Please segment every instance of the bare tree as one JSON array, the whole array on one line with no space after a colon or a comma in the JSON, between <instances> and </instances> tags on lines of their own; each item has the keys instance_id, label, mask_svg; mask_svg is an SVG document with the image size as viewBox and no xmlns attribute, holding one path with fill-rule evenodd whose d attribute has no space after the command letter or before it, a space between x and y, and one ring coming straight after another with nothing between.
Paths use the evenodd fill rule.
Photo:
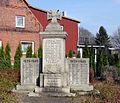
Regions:
<instances>
[{"instance_id":1,"label":"bare tree","mask_svg":"<svg viewBox=\"0 0 120 103\"><path fill-rule=\"evenodd\" d=\"M79 29L79 44L84 44L86 42L89 44L94 44L93 41L94 43L94 38L92 33L88 30L82 27L80 28Z\"/></svg>"},{"instance_id":2,"label":"bare tree","mask_svg":"<svg viewBox=\"0 0 120 103\"><path fill-rule=\"evenodd\" d=\"M119 49L120 49L120 28L118 28L118 29L113 35L111 38L111 44L114 48Z\"/></svg>"}]
</instances>

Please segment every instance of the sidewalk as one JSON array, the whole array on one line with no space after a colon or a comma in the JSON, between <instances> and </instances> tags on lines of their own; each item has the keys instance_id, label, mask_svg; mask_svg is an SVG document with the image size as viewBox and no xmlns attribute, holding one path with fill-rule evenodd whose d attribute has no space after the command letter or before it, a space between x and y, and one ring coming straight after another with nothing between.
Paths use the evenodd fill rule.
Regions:
<instances>
[{"instance_id":1,"label":"sidewalk","mask_svg":"<svg viewBox=\"0 0 120 103\"><path fill-rule=\"evenodd\" d=\"M68 97L50 97L46 96L34 97L30 97L26 95L28 94L19 94L18 99L19 99L19 103L73 103L72 100L72 98Z\"/></svg>"}]
</instances>

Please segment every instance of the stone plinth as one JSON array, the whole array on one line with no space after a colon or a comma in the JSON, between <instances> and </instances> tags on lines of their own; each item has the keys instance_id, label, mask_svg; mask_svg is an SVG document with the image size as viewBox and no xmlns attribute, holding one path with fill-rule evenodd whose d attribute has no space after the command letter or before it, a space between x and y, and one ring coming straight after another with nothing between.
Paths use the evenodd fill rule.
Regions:
<instances>
[{"instance_id":1,"label":"stone plinth","mask_svg":"<svg viewBox=\"0 0 120 103\"><path fill-rule=\"evenodd\" d=\"M57 17L60 17L54 12L52 12L49 16L52 20L47 26L45 30L45 32L40 32L40 34L43 40L43 74L39 74L41 75L40 82L41 83L40 85L42 89L43 87L42 91L46 91L61 92L69 91L70 93L70 89L68 90L68 82L67 84L68 74L67 76L68 72L65 69L65 39L67 35L67 33L63 31L60 25L57 21ZM66 87L67 89L65 89ZM51 15L53 16L50 16ZM52 17L54 18L51 18Z\"/></svg>"},{"instance_id":2,"label":"stone plinth","mask_svg":"<svg viewBox=\"0 0 120 103\"><path fill-rule=\"evenodd\" d=\"M89 59L85 59L71 58L73 59L70 58L68 59L67 60L67 68L69 68L69 82L71 90L77 90L75 91L80 90L85 91L89 91L93 90L93 86L91 85L90 87L89 82Z\"/></svg>"},{"instance_id":3,"label":"stone plinth","mask_svg":"<svg viewBox=\"0 0 120 103\"><path fill-rule=\"evenodd\" d=\"M63 91L66 90L61 88L68 88L68 82L67 84L68 75L65 74L68 74L66 70L65 72L65 39L64 39L67 34L68 33L62 32L64 31L58 32L50 32L46 31L48 32L42 32L41 34L43 38L43 74L42 74L44 79L40 79L40 83L42 84L41 80L42 82L43 80L43 89L44 87L43 91L53 91L57 92L56 91L60 92L61 90L61 93L63 89ZM53 34L56 33L57 37ZM67 89L66 91L68 91Z\"/></svg>"},{"instance_id":4,"label":"stone plinth","mask_svg":"<svg viewBox=\"0 0 120 103\"><path fill-rule=\"evenodd\" d=\"M39 59L37 58L24 58L26 59L21 59L21 84L16 86L17 90L24 90L29 91L30 90L34 90L37 85L38 80L39 76Z\"/></svg>"},{"instance_id":5,"label":"stone plinth","mask_svg":"<svg viewBox=\"0 0 120 103\"><path fill-rule=\"evenodd\" d=\"M50 73L52 74L44 74L44 86L47 87L62 87L62 80L61 82L62 78L62 75L60 74L54 74Z\"/></svg>"}]
</instances>

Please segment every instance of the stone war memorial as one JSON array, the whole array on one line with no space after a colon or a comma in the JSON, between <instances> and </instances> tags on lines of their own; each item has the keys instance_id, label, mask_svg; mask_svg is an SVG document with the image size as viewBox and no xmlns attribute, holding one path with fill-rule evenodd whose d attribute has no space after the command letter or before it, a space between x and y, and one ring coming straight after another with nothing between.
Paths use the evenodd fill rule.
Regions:
<instances>
[{"instance_id":1,"label":"stone war memorial","mask_svg":"<svg viewBox=\"0 0 120 103\"><path fill-rule=\"evenodd\" d=\"M89 59L87 58L79 59L81 58L65 58L65 40L67 36L67 33L62 29L60 24L57 21L58 19L61 20L61 13L60 13L57 11L51 11L47 13L48 19L49 20L51 20L49 24L47 25L45 30L44 32L40 32L43 42L42 46L43 50L42 67L41 69L40 66L40 62L38 58L29 58L21 59L21 84L16 86L17 91L36 91L34 92L39 93L43 92L46 93L46 92L56 93L64 93L71 94L71 91L85 91L85 92L93 90L93 86L89 84Z\"/></svg>"},{"instance_id":2,"label":"stone war memorial","mask_svg":"<svg viewBox=\"0 0 120 103\"><path fill-rule=\"evenodd\" d=\"M17 90L29 91L33 91L37 85L37 82L39 78L39 70L40 72L39 67L39 59L37 58L24 58L26 59L21 59L21 75L20 79L21 77L20 83L21 81L21 84L16 86Z\"/></svg>"}]
</instances>

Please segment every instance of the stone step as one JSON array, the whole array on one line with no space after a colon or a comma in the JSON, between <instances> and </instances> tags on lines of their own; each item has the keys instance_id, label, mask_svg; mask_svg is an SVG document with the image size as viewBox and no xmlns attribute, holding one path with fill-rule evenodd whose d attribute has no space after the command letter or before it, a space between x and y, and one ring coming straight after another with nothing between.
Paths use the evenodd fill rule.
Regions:
<instances>
[{"instance_id":1,"label":"stone step","mask_svg":"<svg viewBox=\"0 0 120 103\"><path fill-rule=\"evenodd\" d=\"M45 87L43 90L43 92L62 92L62 88L58 87Z\"/></svg>"},{"instance_id":2,"label":"stone step","mask_svg":"<svg viewBox=\"0 0 120 103\"><path fill-rule=\"evenodd\" d=\"M43 92L39 94L42 96L46 96L50 97L48 96L53 97L73 97L77 95L73 93L68 93L58 92L54 93L56 92Z\"/></svg>"}]
</instances>

